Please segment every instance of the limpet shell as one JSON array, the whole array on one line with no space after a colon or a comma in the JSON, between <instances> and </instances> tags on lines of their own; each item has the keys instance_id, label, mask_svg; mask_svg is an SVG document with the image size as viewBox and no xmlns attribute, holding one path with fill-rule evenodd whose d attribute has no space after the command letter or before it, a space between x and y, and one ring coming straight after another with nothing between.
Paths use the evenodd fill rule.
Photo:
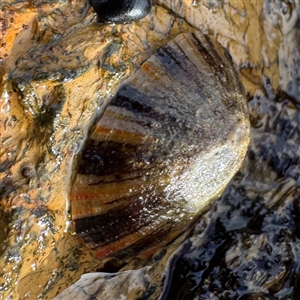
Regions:
<instances>
[{"instance_id":1,"label":"limpet shell","mask_svg":"<svg viewBox=\"0 0 300 300\"><path fill-rule=\"evenodd\" d=\"M229 56L215 40L198 32L180 34L155 52L127 82L121 86L93 127L78 160L78 170L70 195L72 216L76 232L95 253L98 258L114 253L114 255L133 255L159 243L165 243L177 235L214 200L218 197L241 164L249 141L249 124L245 98L239 79Z\"/></svg>"}]
</instances>

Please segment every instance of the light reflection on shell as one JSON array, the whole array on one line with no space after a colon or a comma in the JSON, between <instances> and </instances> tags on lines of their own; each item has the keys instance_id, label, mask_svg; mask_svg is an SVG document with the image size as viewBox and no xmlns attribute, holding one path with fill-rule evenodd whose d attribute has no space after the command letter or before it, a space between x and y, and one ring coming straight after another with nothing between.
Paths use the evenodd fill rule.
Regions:
<instances>
[{"instance_id":1,"label":"light reflection on shell","mask_svg":"<svg viewBox=\"0 0 300 300\"><path fill-rule=\"evenodd\" d=\"M197 32L181 34L154 53L128 81L120 88L96 123L80 155L77 175L70 194L72 215L76 232L90 248L95 249L96 256L100 257L116 252L130 254L138 253L153 245L166 242L178 234L213 200L219 195L239 167L246 151L249 138L249 126L245 101L239 80L229 58L214 40Z\"/></svg>"}]
</instances>

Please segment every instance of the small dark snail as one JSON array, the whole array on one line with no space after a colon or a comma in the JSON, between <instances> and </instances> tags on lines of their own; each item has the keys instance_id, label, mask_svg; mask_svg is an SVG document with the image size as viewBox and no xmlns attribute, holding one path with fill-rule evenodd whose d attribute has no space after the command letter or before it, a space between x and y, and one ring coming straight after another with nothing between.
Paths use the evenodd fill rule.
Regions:
<instances>
[{"instance_id":1,"label":"small dark snail","mask_svg":"<svg viewBox=\"0 0 300 300\"><path fill-rule=\"evenodd\" d=\"M96 12L102 21L107 22L126 22L139 20L145 17L149 13L151 8L151 4L150 0L90 0L90 2Z\"/></svg>"},{"instance_id":2,"label":"small dark snail","mask_svg":"<svg viewBox=\"0 0 300 300\"><path fill-rule=\"evenodd\" d=\"M96 123L79 159L79 169L70 194L72 215L76 232L96 254L100 257L116 252L120 254L136 254L154 245L165 242L173 238L191 223L195 216L220 194L239 167L247 149L249 138L249 125L246 105L240 82L228 56L224 54L219 44L198 32L179 35L154 53L114 96Z\"/></svg>"}]
</instances>

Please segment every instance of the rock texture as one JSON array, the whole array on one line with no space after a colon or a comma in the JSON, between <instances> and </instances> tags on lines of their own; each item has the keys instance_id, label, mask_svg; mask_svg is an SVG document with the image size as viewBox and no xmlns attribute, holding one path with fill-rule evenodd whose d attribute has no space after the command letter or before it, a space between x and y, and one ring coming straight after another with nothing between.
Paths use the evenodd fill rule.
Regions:
<instances>
[{"instance_id":1,"label":"rock texture","mask_svg":"<svg viewBox=\"0 0 300 300\"><path fill-rule=\"evenodd\" d=\"M221 201L200 221L191 238L181 245L183 237L148 261L137 259L124 266L124 270L137 269L137 277L144 280L137 291L131 292L136 286L135 274L119 273L116 275L124 283L124 274L127 280L119 289L119 295L127 293L129 300L142 296L155 299L160 295L179 297L185 292L177 287L191 291L189 299L214 297L236 299L246 290L253 293L263 285L263 294L256 293L256 297L279 294L283 297L297 291L297 279L289 280L299 269L299 251L297 244L299 225L299 204L296 199L299 183L299 153L297 127L299 123L299 28L299 3L245 1L158 1L147 18L130 24L97 25L95 14L87 2L81 1L52 1L48 3L36 1L7 1L1 3L1 67L0 72L1 112L0 187L1 195L0 220L1 232L0 287L2 299L51 299L76 281L84 273L116 268L114 260L95 260L92 252L76 237L65 233L66 221L69 208L67 204L74 156L81 148L94 115L101 110L105 98L116 90L121 82L127 78L159 47L181 32L188 32L197 29L215 37L230 53L250 101L253 140L246 165L236 179L232 189L228 188ZM276 213L264 215L261 229L251 236L248 231L240 235L245 223L229 224L218 226L223 214L233 216L239 220L259 219L260 211L254 204L263 202L268 209L278 208ZM266 277L275 275L275 281L261 281L251 273L251 266L260 266L260 254L266 264L259 272ZM212 248L223 252L227 266L210 264L215 253ZM277 155L271 151L280 132L286 134L283 140L286 147L280 148ZM253 260L248 256L253 252L250 244L256 240L261 250ZM277 225L288 229L287 217L293 220L294 227L275 235ZM276 253L286 245L285 257L276 260ZM248 181L246 201L239 185ZM105 283L106 288L117 286L113 279ZM283 182L269 192L275 179ZM288 262L294 273L287 273L284 262ZM241 250L245 249L243 261L237 262ZM230 281L226 272L235 272L234 280ZM286 206L278 206L278 203L293 203ZM237 199L236 208L230 199ZM267 265L268 260L276 263L272 266ZM234 236L226 234L236 229ZM275 268L280 262L282 269ZM271 229L267 224L275 224Z\"/></svg>"}]
</instances>

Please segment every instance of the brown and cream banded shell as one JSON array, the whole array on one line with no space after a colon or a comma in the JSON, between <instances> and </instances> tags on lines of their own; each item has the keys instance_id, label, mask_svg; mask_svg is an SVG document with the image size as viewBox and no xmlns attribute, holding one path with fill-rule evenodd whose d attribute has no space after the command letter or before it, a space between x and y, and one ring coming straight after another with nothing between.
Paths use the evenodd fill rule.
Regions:
<instances>
[{"instance_id":1,"label":"brown and cream banded shell","mask_svg":"<svg viewBox=\"0 0 300 300\"><path fill-rule=\"evenodd\" d=\"M249 139L249 128L246 104L242 88L229 56L215 40L198 32L181 34L157 50L126 83L121 86L117 92L110 100L105 110L96 121L78 159L78 172L75 177L70 196L72 218L75 224L75 231L86 243L90 248L95 249L97 258L116 252L124 254L137 253L157 244L164 243L177 235L204 209L220 194L239 167L246 150Z\"/></svg>"}]
</instances>

